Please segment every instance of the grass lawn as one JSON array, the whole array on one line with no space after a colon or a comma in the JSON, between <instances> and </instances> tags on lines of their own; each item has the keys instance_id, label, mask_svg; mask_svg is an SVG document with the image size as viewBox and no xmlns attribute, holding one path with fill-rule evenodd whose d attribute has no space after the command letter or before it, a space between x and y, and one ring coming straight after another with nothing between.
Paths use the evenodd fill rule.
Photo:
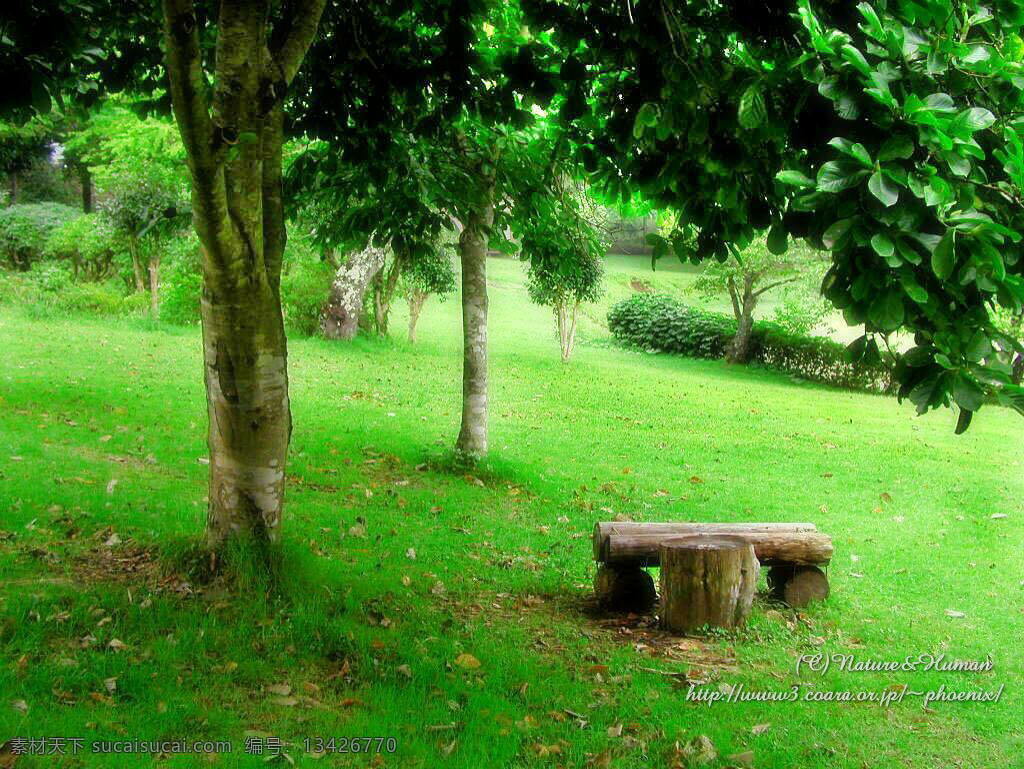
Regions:
<instances>
[{"instance_id":1,"label":"grass lawn","mask_svg":"<svg viewBox=\"0 0 1024 769\"><path fill-rule=\"evenodd\" d=\"M171 765L262 766L268 756L243 753L245 738L279 737L296 765L411 767L686 767L685 745L703 734L716 748L710 767L999 767L1024 766L1024 558L1020 417L988 407L965 436L954 436L951 412L919 418L895 400L810 386L771 372L620 350L611 345L596 309L583 325L576 357L562 366L548 312L529 305L518 262L491 260L491 458L472 475L451 471L447 457L458 427L461 357L458 300L426 305L417 346L402 340L403 316L393 320L395 339L338 344L297 338L290 345L294 429L287 496L285 576L278 591L263 591L257 574L243 599L222 583L199 584L183 555L202 530L205 512L205 414L198 330L63 317L34 317L16 308L0 309L0 692L0 741L16 736L98 739L230 739L232 755L172 757ZM622 513L637 520L812 521L835 538L831 599L799 613L759 600L744 632L696 639L668 638L637 618L598 617L589 612L592 525ZM993 662L991 672L864 672L796 670L798 656L820 652L883 662L928 653ZM894 704L807 701L807 692L895 692L905 683L912 691L1005 689L998 703L933 702L911 695ZM303 738L393 736L396 753L321 755ZM799 691L799 702L687 702L689 683L715 693L741 683L747 691ZM82 753L77 758L23 757L16 766L146 766L148 759ZM611 263L607 303L625 294L636 261ZM657 281L687 281L685 271L664 271Z\"/></svg>"}]
</instances>

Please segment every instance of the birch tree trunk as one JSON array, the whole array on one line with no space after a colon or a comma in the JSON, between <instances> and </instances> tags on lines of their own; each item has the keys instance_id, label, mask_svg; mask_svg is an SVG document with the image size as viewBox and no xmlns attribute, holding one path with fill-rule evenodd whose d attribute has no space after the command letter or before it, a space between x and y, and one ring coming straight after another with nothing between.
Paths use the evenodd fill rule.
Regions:
<instances>
[{"instance_id":1,"label":"birch tree trunk","mask_svg":"<svg viewBox=\"0 0 1024 769\"><path fill-rule=\"evenodd\" d=\"M494 220L493 183L486 188L481 206L469 214L459 238L459 253L461 262L464 351L462 420L456 446L457 453L469 459L481 458L487 451L487 324L488 302L486 279L486 258L489 233Z\"/></svg>"},{"instance_id":2,"label":"birch tree trunk","mask_svg":"<svg viewBox=\"0 0 1024 769\"><path fill-rule=\"evenodd\" d=\"M148 270L149 274L150 306L151 316L153 320L159 320L159 269L160 259L158 254L154 253L149 259Z\"/></svg>"},{"instance_id":3,"label":"birch tree trunk","mask_svg":"<svg viewBox=\"0 0 1024 769\"><path fill-rule=\"evenodd\" d=\"M269 0L221 0L218 9L213 101L209 104L207 76L202 67L197 18L192 0L162 0L168 76L174 114L186 151L191 180L194 224L202 246L203 290L201 299L204 363L209 423L210 480L207 543L214 552L228 540L248 540L263 544L279 540L286 460L291 428L285 337L279 292L282 259L286 240L282 194L283 97L315 34L325 0L296 0L271 36L268 26Z\"/></svg>"},{"instance_id":4,"label":"birch tree trunk","mask_svg":"<svg viewBox=\"0 0 1024 769\"><path fill-rule=\"evenodd\" d=\"M337 340L352 340L358 331L366 291L384 264L385 255L383 250L371 246L362 251L351 255L337 270L321 320L321 330L326 338Z\"/></svg>"}]
</instances>

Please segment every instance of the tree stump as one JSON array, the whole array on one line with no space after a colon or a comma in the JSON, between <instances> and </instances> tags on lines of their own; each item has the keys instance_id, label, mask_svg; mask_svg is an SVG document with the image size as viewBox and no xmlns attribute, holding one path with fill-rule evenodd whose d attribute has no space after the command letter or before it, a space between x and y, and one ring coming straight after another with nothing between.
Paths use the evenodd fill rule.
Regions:
<instances>
[{"instance_id":1,"label":"tree stump","mask_svg":"<svg viewBox=\"0 0 1024 769\"><path fill-rule=\"evenodd\" d=\"M756 588L760 567L752 545L742 537L718 535L674 538L662 542L660 550L661 576L661 622L663 627L677 633L691 632L705 625L729 629L742 626L749 615Z\"/></svg>"},{"instance_id":2,"label":"tree stump","mask_svg":"<svg viewBox=\"0 0 1024 769\"><path fill-rule=\"evenodd\" d=\"M830 589L827 577L821 569L814 566L781 565L770 568L767 579L773 597L795 608L803 608L813 601L824 600L830 595Z\"/></svg>"},{"instance_id":3,"label":"tree stump","mask_svg":"<svg viewBox=\"0 0 1024 769\"><path fill-rule=\"evenodd\" d=\"M595 577L595 592L600 608L607 611L631 612L640 614L650 612L656 604L657 598L654 582L651 576L639 566L613 567L601 564Z\"/></svg>"}]
</instances>

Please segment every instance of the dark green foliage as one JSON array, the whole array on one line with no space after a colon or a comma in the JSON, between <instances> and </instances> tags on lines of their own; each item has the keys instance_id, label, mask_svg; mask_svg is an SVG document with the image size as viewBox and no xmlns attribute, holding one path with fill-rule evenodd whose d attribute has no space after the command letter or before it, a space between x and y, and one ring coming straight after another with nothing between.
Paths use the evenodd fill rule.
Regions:
<instances>
[{"instance_id":1,"label":"dark green foliage","mask_svg":"<svg viewBox=\"0 0 1024 769\"><path fill-rule=\"evenodd\" d=\"M638 293L612 307L608 316L609 330L621 341L640 347L700 358L716 359L724 356L727 344L736 331L736 322L727 316L690 307L667 295Z\"/></svg>"},{"instance_id":2,"label":"dark green foliage","mask_svg":"<svg viewBox=\"0 0 1024 769\"><path fill-rule=\"evenodd\" d=\"M726 315L692 308L669 296L638 293L614 306L608 314L609 329L619 341L639 347L699 358L716 359L723 357L736 328L735 321ZM759 322L754 325L751 347L753 361L804 379L844 388L885 392L894 392L893 361L880 357L853 361L848 350L830 339L792 334L775 323Z\"/></svg>"},{"instance_id":3,"label":"dark green foliage","mask_svg":"<svg viewBox=\"0 0 1024 769\"><path fill-rule=\"evenodd\" d=\"M11 206L0 210L0 257L7 266L20 270L28 270L32 264L44 255L47 242L51 234L64 225L80 215L78 210L58 203L37 203Z\"/></svg>"},{"instance_id":4,"label":"dark green foliage","mask_svg":"<svg viewBox=\"0 0 1024 769\"><path fill-rule=\"evenodd\" d=\"M417 292L438 296L441 301L456 290L456 275L453 263L456 256L454 243L442 237L435 249L426 252L419 258L412 260L406 265L401 278L407 293Z\"/></svg>"}]
</instances>

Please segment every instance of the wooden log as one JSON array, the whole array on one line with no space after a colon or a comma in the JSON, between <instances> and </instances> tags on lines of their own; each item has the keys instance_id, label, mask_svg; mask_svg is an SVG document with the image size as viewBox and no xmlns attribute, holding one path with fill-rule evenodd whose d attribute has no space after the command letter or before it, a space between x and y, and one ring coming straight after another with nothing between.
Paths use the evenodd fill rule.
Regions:
<instances>
[{"instance_id":1,"label":"wooden log","mask_svg":"<svg viewBox=\"0 0 1024 769\"><path fill-rule=\"evenodd\" d=\"M810 565L829 563L834 550L829 535L814 531L787 532L783 531L750 531L733 533L728 536L739 536L751 543L760 562L765 565L784 564ZM625 564L630 563L646 566L655 566L659 564L659 547L668 537L662 534L611 534L606 539L601 561L610 564ZM715 536L715 534L696 533L692 536Z\"/></svg>"},{"instance_id":2,"label":"wooden log","mask_svg":"<svg viewBox=\"0 0 1024 769\"><path fill-rule=\"evenodd\" d=\"M830 595L830 588L827 577L823 571L815 566L782 564L774 567L769 571L767 580L772 596L795 608L802 608L814 601L825 600Z\"/></svg>"},{"instance_id":3,"label":"wooden log","mask_svg":"<svg viewBox=\"0 0 1024 769\"><path fill-rule=\"evenodd\" d=\"M595 594L600 608L606 611L627 612L641 614L650 612L658 601L653 578L639 566L629 565L618 567L601 564L595 576Z\"/></svg>"},{"instance_id":4,"label":"wooden log","mask_svg":"<svg viewBox=\"0 0 1024 769\"><path fill-rule=\"evenodd\" d=\"M771 533L817 531L814 523L785 523L765 522L743 523L664 522L658 523L636 522L597 522L594 529L593 539L594 557L596 561L602 561L607 539L612 534L627 535L688 536L695 534L727 534Z\"/></svg>"},{"instance_id":5,"label":"wooden log","mask_svg":"<svg viewBox=\"0 0 1024 769\"><path fill-rule=\"evenodd\" d=\"M665 539L660 546L661 575L661 623L665 629L679 633L688 633L705 626L731 629L742 626L749 615L756 588L760 567L751 543L742 537L725 535L704 535Z\"/></svg>"}]
</instances>

